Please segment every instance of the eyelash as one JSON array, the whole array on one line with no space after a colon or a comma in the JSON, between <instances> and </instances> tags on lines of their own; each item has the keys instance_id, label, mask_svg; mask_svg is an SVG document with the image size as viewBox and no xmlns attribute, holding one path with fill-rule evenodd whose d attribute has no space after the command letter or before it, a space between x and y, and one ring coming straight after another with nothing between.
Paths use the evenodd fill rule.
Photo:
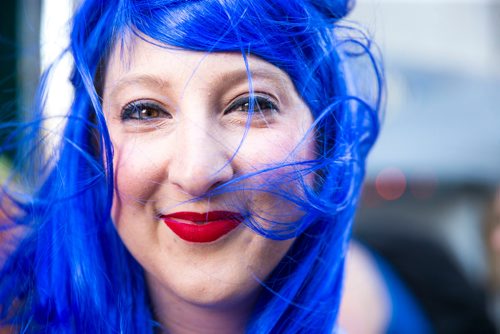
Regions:
<instances>
[{"instance_id":1,"label":"eyelash","mask_svg":"<svg viewBox=\"0 0 500 334\"><path fill-rule=\"evenodd\" d=\"M171 119L172 117L169 112L155 102L147 101L134 101L127 104L122 110L121 115L121 119L125 121L128 120L145 120L145 121L154 119L163 118ZM241 112L248 113L252 99L253 99L254 112L266 113L267 112L275 112L279 111L277 106L269 97L259 96L257 95L252 98L249 96L237 99L228 106L223 113L228 114L232 112ZM145 112L152 112L156 115L144 115Z\"/></svg>"},{"instance_id":2,"label":"eyelash","mask_svg":"<svg viewBox=\"0 0 500 334\"><path fill-rule=\"evenodd\" d=\"M122 109L121 116L121 120L148 120L160 118L173 118L163 107L154 102L146 101L134 101L129 103ZM147 111L150 112L152 111L156 113L156 115L144 115L143 113Z\"/></svg>"},{"instance_id":3,"label":"eyelash","mask_svg":"<svg viewBox=\"0 0 500 334\"><path fill-rule=\"evenodd\" d=\"M236 111L237 112L249 112L250 106L251 101L253 100L253 105L254 109L253 112L258 112L265 113L266 111L273 112L279 112L277 105L268 97L262 96L255 95L257 96L251 97L249 96L238 99L230 104L225 110L224 113L225 114ZM246 108L243 110L236 110L241 107Z\"/></svg>"}]
</instances>

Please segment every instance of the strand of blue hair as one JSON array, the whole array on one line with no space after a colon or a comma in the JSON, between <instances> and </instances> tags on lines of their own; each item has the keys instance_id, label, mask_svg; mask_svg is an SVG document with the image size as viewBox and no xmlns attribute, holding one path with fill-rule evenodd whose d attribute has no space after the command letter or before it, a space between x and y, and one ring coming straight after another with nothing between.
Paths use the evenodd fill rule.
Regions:
<instances>
[{"instance_id":1,"label":"strand of blue hair","mask_svg":"<svg viewBox=\"0 0 500 334\"><path fill-rule=\"evenodd\" d=\"M293 198L307 214L301 219L294 235L297 239L289 252L269 277L261 282L263 289L247 328L247 333L333 333L340 303L345 252L364 174L365 159L378 134L382 81L381 71L364 38L359 39L348 35L341 37L340 30L347 31L340 20L349 11L350 1L262 0L206 0L202 1L158 0L88 0L83 2L74 17L69 51L75 61L72 80L75 96L58 149L53 152L50 162L41 154L44 100L46 84L42 79L36 107L35 120L23 140L31 144L29 151L37 154L23 155L19 170L29 182L28 196L4 187L2 192L17 209L11 216L12 226L22 226L24 230L16 245L16 250L7 257L0 272L0 326L7 325L22 333L153 333L158 325L151 310L142 268L125 248L115 230L110 215L113 198L113 151L102 110L100 94L107 58L114 47L127 51L126 36L132 34L158 45L207 52L235 51L258 56L287 72L315 118L315 132L319 154L318 159L304 163L303 169L315 174L318 181L313 188L303 182L303 198ZM349 76L345 69L349 66L348 46L343 53L343 45L358 46L356 57L368 57L375 79L376 93L370 101L357 96L349 87L357 85L360 79ZM264 231L256 222L248 221L249 227L271 238L284 238L278 231ZM224 185L215 191L232 191L231 185ZM231 181L235 185L248 175Z\"/></svg>"}]
</instances>

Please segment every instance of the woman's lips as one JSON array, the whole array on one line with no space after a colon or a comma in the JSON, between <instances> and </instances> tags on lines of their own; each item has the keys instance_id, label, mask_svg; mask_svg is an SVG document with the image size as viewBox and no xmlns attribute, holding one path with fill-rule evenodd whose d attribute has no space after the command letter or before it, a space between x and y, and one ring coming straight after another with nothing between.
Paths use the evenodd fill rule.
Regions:
<instances>
[{"instance_id":1,"label":"woman's lips","mask_svg":"<svg viewBox=\"0 0 500 334\"><path fill-rule=\"evenodd\" d=\"M238 213L226 211L212 211L204 213L188 212L178 212L161 216L167 226L177 235L182 239L191 242L205 243L215 241L228 233L238 226L244 219L242 215Z\"/></svg>"}]
</instances>

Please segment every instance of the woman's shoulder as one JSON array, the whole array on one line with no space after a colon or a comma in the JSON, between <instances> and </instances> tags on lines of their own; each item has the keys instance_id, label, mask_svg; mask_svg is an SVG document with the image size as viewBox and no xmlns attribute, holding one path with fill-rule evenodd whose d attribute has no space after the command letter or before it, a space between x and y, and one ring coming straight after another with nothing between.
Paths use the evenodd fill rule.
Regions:
<instances>
[{"instance_id":1,"label":"woman's shoulder","mask_svg":"<svg viewBox=\"0 0 500 334\"><path fill-rule=\"evenodd\" d=\"M0 196L0 270L3 266L3 265L7 259L15 250L19 241L25 233L26 228L18 225L16 221L20 216L20 211L7 196ZM1 331L0 334L4 334Z\"/></svg>"},{"instance_id":2,"label":"woman's shoulder","mask_svg":"<svg viewBox=\"0 0 500 334\"><path fill-rule=\"evenodd\" d=\"M2 326L4 327L0 327L0 334L15 334L16 332L14 328L10 326Z\"/></svg>"},{"instance_id":3,"label":"woman's shoulder","mask_svg":"<svg viewBox=\"0 0 500 334\"><path fill-rule=\"evenodd\" d=\"M371 253L364 247L356 241L352 241L347 254L346 259L343 296L340 309L338 322L340 330L335 333L382 333L387 327L390 320L391 308L389 293L384 283L384 280L377 266L376 261Z\"/></svg>"}]
</instances>

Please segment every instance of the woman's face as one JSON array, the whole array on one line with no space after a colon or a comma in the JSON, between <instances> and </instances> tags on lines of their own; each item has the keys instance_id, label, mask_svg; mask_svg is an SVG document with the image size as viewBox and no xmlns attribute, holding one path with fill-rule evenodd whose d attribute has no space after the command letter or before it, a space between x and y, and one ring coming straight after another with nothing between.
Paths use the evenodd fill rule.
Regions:
<instances>
[{"instance_id":1,"label":"woman's face","mask_svg":"<svg viewBox=\"0 0 500 334\"><path fill-rule=\"evenodd\" d=\"M230 305L256 295L259 285L255 278L264 279L274 268L290 247L294 240L276 241L264 238L242 224L248 212L259 223L272 228L264 219L290 221L298 219L302 214L298 209L265 191L254 191L263 186L272 184L294 169L280 169L247 179L235 185L248 190L235 191L194 200L220 185L237 177L287 161L307 160L313 157L314 143L309 138L302 141L312 123L312 117L308 108L298 95L288 75L276 67L251 55L248 60L252 76L256 110L248 127L249 86L246 68L241 53L205 53L161 48L136 38L125 53L118 48L111 54L106 72L103 95L103 106L114 149L115 193L112 214L118 232L131 253L143 267L151 294L186 301L200 305ZM294 192L297 187L288 179L285 189Z\"/></svg>"}]
</instances>

